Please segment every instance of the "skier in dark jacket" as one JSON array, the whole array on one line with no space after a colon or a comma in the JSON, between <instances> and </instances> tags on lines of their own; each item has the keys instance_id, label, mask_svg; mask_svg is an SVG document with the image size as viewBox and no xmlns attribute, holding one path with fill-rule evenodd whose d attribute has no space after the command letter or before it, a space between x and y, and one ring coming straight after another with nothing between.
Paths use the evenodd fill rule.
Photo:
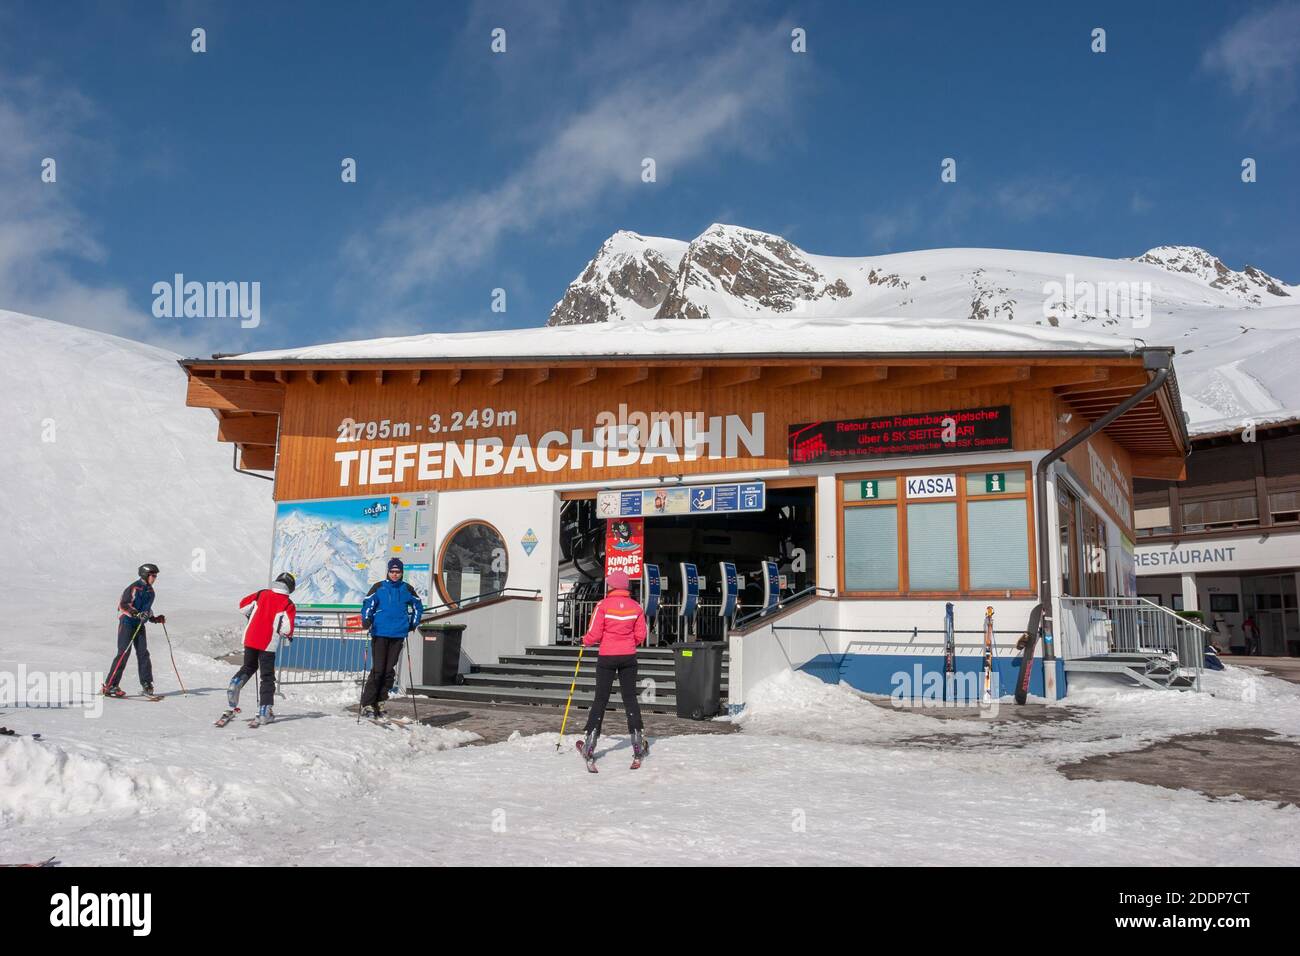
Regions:
<instances>
[{"instance_id":1,"label":"skier in dark jacket","mask_svg":"<svg viewBox=\"0 0 1300 956\"><path fill-rule=\"evenodd\" d=\"M423 614L423 606L413 587L403 579L404 565L399 558L391 558L388 563L386 580L375 583L362 605L362 624L371 631L372 647L372 667L365 684L361 699L362 712L367 717L378 718L384 715L384 704L395 681L397 668L407 635L419 622Z\"/></svg>"},{"instance_id":2,"label":"skier in dark jacket","mask_svg":"<svg viewBox=\"0 0 1300 956\"><path fill-rule=\"evenodd\" d=\"M155 564L142 564L138 570L138 580L127 586L120 598L118 608L117 652L106 672L107 677L101 689L104 696L121 697L127 696L118 685L133 646L136 650L138 674L143 693L150 696L154 694L150 654L147 645L145 622L165 624L165 615L153 615L152 608L155 597L153 586L160 571Z\"/></svg>"}]
</instances>

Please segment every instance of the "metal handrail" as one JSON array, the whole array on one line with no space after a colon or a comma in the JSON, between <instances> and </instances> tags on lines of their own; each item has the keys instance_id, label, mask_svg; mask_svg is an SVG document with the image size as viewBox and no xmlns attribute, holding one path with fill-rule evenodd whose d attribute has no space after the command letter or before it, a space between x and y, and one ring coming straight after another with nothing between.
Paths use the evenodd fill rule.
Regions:
<instances>
[{"instance_id":1,"label":"metal handrail","mask_svg":"<svg viewBox=\"0 0 1300 956\"><path fill-rule=\"evenodd\" d=\"M505 594L512 591L536 597L540 596L542 590L511 587L506 587L494 591L481 593L469 599L463 599L459 602L445 602L439 605L425 608L418 624L423 622L429 616L443 610L468 610L479 603L485 598Z\"/></svg>"},{"instance_id":2,"label":"metal handrail","mask_svg":"<svg viewBox=\"0 0 1300 956\"><path fill-rule=\"evenodd\" d=\"M833 588L812 585L794 593L787 597L779 599L774 607L762 607L751 613L737 618L731 622L731 628L737 628L750 621L756 620L778 610L783 610L787 604L807 595L823 592L834 595L837 591Z\"/></svg>"},{"instance_id":3,"label":"metal handrail","mask_svg":"<svg viewBox=\"0 0 1300 956\"><path fill-rule=\"evenodd\" d=\"M1165 667L1164 660L1174 672L1187 672L1198 690L1204 666L1205 645L1212 630L1204 625L1181 616L1171 609L1139 597L1102 596L1084 597L1062 596L1058 632L1065 655L1073 659L1105 658L1115 656L1144 656L1155 666Z\"/></svg>"}]
</instances>

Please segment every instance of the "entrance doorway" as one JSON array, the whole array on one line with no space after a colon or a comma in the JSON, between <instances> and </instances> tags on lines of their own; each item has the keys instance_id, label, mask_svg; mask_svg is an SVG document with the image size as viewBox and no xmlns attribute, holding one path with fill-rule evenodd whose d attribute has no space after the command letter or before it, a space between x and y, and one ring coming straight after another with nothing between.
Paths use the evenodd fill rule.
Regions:
<instances>
[{"instance_id":1,"label":"entrance doorway","mask_svg":"<svg viewBox=\"0 0 1300 956\"><path fill-rule=\"evenodd\" d=\"M1300 618L1298 618L1296 580L1294 572L1245 576L1241 578L1243 599L1246 614L1253 617L1259 631L1260 653L1265 656L1300 656Z\"/></svg>"},{"instance_id":2,"label":"entrance doorway","mask_svg":"<svg viewBox=\"0 0 1300 956\"><path fill-rule=\"evenodd\" d=\"M768 486L765 493L765 511L749 513L702 513L645 518L643 562L659 565L664 586L651 636L652 643L669 643L686 639L722 639L725 630L719 613L722 597L719 562L735 563L738 575L737 617L760 608L764 597L762 562L777 562L783 601L816 587L815 486ZM602 596L606 521L596 516L595 497L564 501L561 520L561 551L556 640L561 643L575 642L585 632L591 609ZM678 614L681 602L681 562L694 563L703 581L694 626L685 628ZM641 600L639 579L633 580L632 597Z\"/></svg>"}]
</instances>

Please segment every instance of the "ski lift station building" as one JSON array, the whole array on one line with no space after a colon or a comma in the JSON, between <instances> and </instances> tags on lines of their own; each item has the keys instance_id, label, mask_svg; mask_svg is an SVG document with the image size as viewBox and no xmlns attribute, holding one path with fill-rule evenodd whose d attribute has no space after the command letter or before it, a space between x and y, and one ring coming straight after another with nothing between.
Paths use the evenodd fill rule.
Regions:
<instances>
[{"instance_id":1,"label":"ski lift station building","mask_svg":"<svg viewBox=\"0 0 1300 956\"><path fill-rule=\"evenodd\" d=\"M945 605L953 604L959 677L982 672L985 608L994 614L994 676L1003 694L1013 689L1022 663L1013 646L1040 602L1048 612L1031 674L1030 693L1061 698L1074 671L1123 669L1149 684L1156 657L1200 668L1172 612L1136 598L1132 479L1181 480L1189 441L1169 350L1110 335L991 323L871 319L654 321L380 339L185 361L189 405L213 410L218 441L231 443L236 467L273 477L276 508L272 569L295 572L304 619L332 614L353 626L360 601L391 555L400 556L432 619L465 624L459 670L470 675L515 655L565 644L580 636L608 569L626 568L654 614L651 641L726 640L730 704L741 705L759 681L792 667L871 692L923 698L943 672Z\"/></svg>"}]
</instances>

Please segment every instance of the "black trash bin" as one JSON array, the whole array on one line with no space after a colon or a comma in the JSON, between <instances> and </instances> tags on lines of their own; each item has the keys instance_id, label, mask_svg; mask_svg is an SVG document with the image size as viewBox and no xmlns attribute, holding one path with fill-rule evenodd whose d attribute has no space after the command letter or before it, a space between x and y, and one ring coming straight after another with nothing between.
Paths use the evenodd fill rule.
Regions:
<instances>
[{"instance_id":1,"label":"black trash bin","mask_svg":"<svg viewBox=\"0 0 1300 956\"><path fill-rule=\"evenodd\" d=\"M418 626L423 648L422 679L425 686L436 686L461 683L459 675L459 662L464 624L435 622Z\"/></svg>"},{"instance_id":2,"label":"black trash bin","mask_svg":"<svg viewBox=\"0 0 1300 956\"><path fill-rule=\"evenodd\" d=\"M677 716L697 720L710 719L721 711L721 683L724 642L687 642L674 645L674 662L676 711Z\"/></svg>"}]
</instances>

